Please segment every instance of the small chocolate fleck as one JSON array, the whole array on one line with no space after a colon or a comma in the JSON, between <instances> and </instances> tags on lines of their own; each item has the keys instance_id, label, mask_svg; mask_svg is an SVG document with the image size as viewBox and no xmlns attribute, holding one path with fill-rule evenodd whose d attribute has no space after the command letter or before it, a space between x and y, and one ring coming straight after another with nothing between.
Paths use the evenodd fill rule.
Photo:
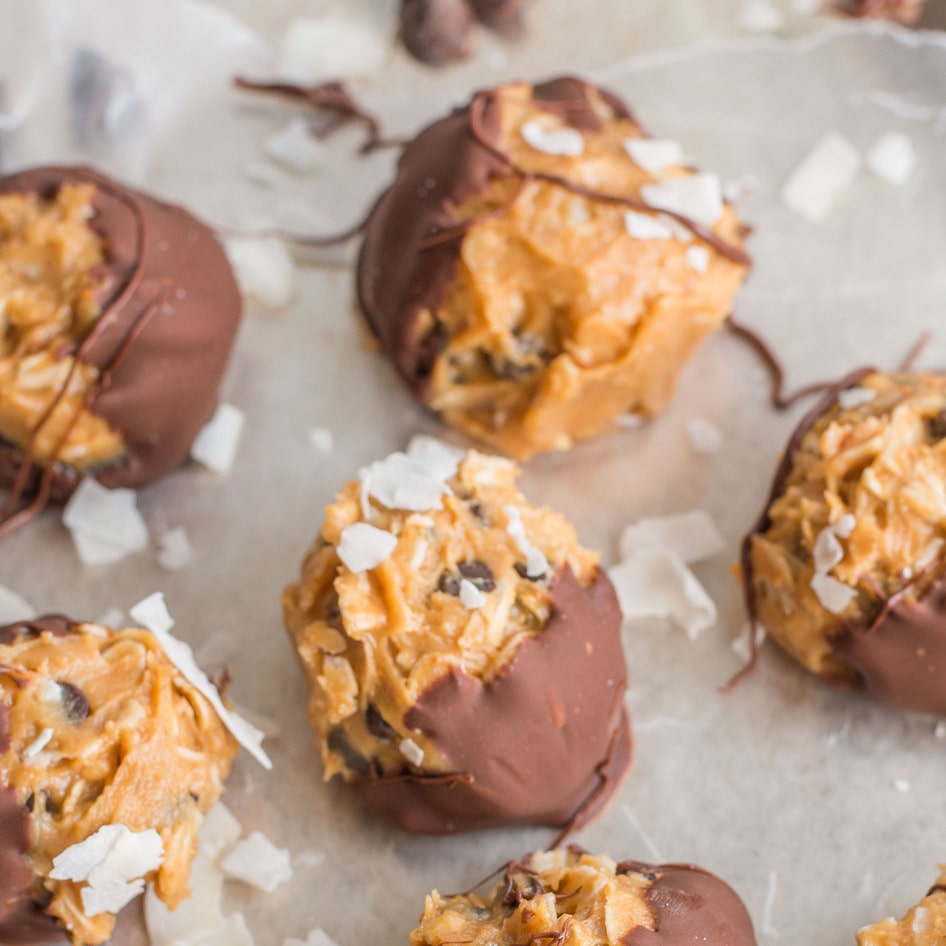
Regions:
<instances>
[{"instance_id":1,"label":"small chocolate fleck","mask_svg":"<svg viewBox=\"0 0 946 946\"><path fill-rule=\"evenodd\" d=\"M71 683L64 681L57 681L62 692L61 699L65 715L72 721L78 723L86 719L90 712L90 706L87 698L81 689Z\"/></svg>"},{"instance_id":2,"label":"small chocolate fleck","mask_svg":"<svg viewBox=\"0 0 946 946\"><path fill-rule=\"evenodd\" d=\"M946 438L946 411L942 411L937 416L927 419L927 426L929 437L934 440L941 440Z\"/></svg>"},{"instance_id":3,"label":"small chocolate fleck","mask_svg":"<svg viewBox=\"0 0 946 946\"><path fill-rule=\"evenodd\" d=\"M533 581L540 581L545 578L546 573L544 571L542 574L533 576L528 574L526 563L514 563L514 568L518 575L522 578Z\"/></svg>"},{"instance_id":4,"label":"small chocolate fleck","mask_svg":"<svg viewBox=\"0 0 946 946\"><path fill-rule=\"evenodd\" d=\"M448 570L444 570L441 574L438 581L438 590L444 593L455 597L459 595L460 581L456 575Z\"/></svg>"},{"instance_id":5,"label":"small chocolate fleck","mask_svg":"<svg viewBox=\"0 0 946 946\"><path fill-rule=\"evenodd\" d=\"M360 778L367 778L371 773L371 767L367 759L356 751L349 740L347 734L340 728L336 727L330 731L327 742L330 749L340 755L348 768Z\"/></svg>"},{"instance_id":6,"label":"small chocolate fleck","mask_svg":"<svg viewBox=\"0 0 946 946\"><path fill-rule=\"evenodd\" d=\"M369 704L366 710L365 715L366 726L370 734L379 739L387 741L394 741L397 737L398 733L384 718L374 704Z\"/></svg>"},{"instance_id":7,"label":"small chocolate fleck","mask_svg":"<svg viewBox=\"0 0 946 946\"><path fill-rule=\"evenodd\" d=\"M484 562L475 559L458 563L458 569L461 576L469 581L478 589L483 592L491 592L496 588L492 571Z\"/></svg>"},{"instance_id":8,"label":"small chocolate fleck","mask_svg":"<svg viewBox=\"0 0 946 946\"><path fill-rule=\"evenodd\" d=\"M24 805L25 811L32 813L35 805L35 797L34 793L30 793Z\"/></svg>"}]
</instances>

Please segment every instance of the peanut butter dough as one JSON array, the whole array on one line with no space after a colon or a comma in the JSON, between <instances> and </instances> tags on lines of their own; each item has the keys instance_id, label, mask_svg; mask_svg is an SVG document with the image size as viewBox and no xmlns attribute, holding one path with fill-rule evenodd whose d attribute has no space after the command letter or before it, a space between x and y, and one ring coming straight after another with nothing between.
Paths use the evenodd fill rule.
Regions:
<instances>
[{"instance_id":1,"label":"peanut butter dough","mask_svg":"<svg viewBox=\"0 0 946 946\"><path fill-rule=\"evenodd\" d=\"M941 375L867 372L837 387L801 424L787 450L761 524L747 539L745 560L751 610L768 633L807 668L833 682L865 683L879 697L904 708L946 711L946 615L942 607L946 520L946 377Z\"/></svg>"},{"instance_id":2,"label":"peanut butter dough","mask_svg":"<svg viewBox=\"0 0 946 946\"><path fill-rule=\"evenodd\" d=\"M946 940L946 874L942 874L928 895L909 911L899 921L890 917L862 929L857 934L857 946L941 946Z\"/></svg>"},{"instance_id":3,"label":"peanut butter dough","mask_svg":"<svg viewBox=\"0 0 946 946\"><path fill-rule=\"evenodd\" d=\"M479 93L470 105L422 132L404 151L395 183L371 212L359 264L358 284L362 308L384 347L419 397L451 425L518 458L571 447L573 442L607 431L622 412L657 415L670 400L680 371L701 340L724 320L747 269L741 222L719 192L719 182L711 175L697 175L670 141L642 155L633 145L652 141L617 98L578 79L560 79L536 87L516 83Z\"/></svg>"},{"instance_id":4,"label":"peanut butter dough","mask_svg":"<svg viewBox=\"0 0 946 946\"><path fill-rule=\"evenodd\" d=\"M300 581L287 587L283 597L284 618L311 685L309 717L319 739L327 779L336 774L355 784L395 782L404 777L445 785L448 781L477 782L476 791L487 791L491 776L507 781L513 774L498 772L514 741L529 733L539 740L550 725L554 742L544 749L550 760L586 730L575 773L560 778L561 798L551 785L529 797L526 788L540 773L519 772L520 789L505 800L514 810L493 819L567 821L602 782L591 770L610 761L618 744L626 758L626 729L621 698L625 684L614 593L597 564L597 555L579 546L573 527L559 514L529 505L515 487L517 469L510 461L421 441L362 472L362 478L348 484L327 511L322 533L306 557ZM583 652L575 666L545 666L538 677L533 662L548 660L556 640ZM440 716L470 703L449 725L471 725L475 742L450 732ZM356 539L374 543L380 550L378 558L356 563L352 549ZM556 609L556 593L575 601L567 616L575 624L566 631ZM601 674L595 695L572 692L590 675ZM390 495L391 488L406 481L424 486L416 494ZM490 718L505 709L529 714L514 724ZM488 818L470 809L471 828ZM493 788L486 808L499 804L500 792ZM478 762L465 757L478 746L483 756ZM439 830L461 829L449 819ZM514 764L527 769L528 757L522 756Z\"/></svg>"},{"instance_id":5,"label":"peanut butter dough","mask_svg":"<svg viewBox=\"0 0 946 946\"><path fill-rule=\"evenodd\" d=\"M503 877L489 894L472 893L443 897L436 891L428 896L417 928L411 933L410 946L445 946L462 943L478 946L520 946L525 943L550 943L571 946L641 946L659 943L663 946L755 946L751 921L741 901L725 883L701 869L686 865L652 866L631 861L616 863L606 855L593 856L576 848L535 853L505 866Z\"/></svg>"},{"instance_id":6,"label":"peanut butter dough","mask_svg":"<svg viewBox=\"0 0 946 946\"><path fill-rule=\"evenodd\" d=\"M197 827L219 796L237 746L206 699L191 686L169 660L148 631L132 629L117 632L94 624L77 624L57 617L0 628L0 859L13 858L0 883L0 943L42 942L56 937L52 921L58 921L75 944L99 944L109 939L116 918L110 911L88 916L83 908L82 883L50 878L55 857L108 825L121 825L135 833L155 829L164 845L160 867L146 878L171 908L188 895L189 866L197 848ZM19 874L24 883L20 889L13 884ZM43 919L52 927L42 936ZM15 850L21 830L23 847Z\"/></svg>"}]
</instances>

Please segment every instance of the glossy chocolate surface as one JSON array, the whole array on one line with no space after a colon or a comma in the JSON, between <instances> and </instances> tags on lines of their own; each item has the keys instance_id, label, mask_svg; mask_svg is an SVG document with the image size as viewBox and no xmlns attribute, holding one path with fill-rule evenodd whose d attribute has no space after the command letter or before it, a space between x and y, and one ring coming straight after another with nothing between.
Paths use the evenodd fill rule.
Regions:
<instances>
[{"instance_id":1,"label":"glossy chocolate surface","mask_svg":"<svg viewBox=\"0 0 946 946\"><path fill-rule=\"evenodd\" d=\"M543 632L521 644L510 662L497 678L487 684L462 672L453 672L427 691L405 717L406 724L429 735L452 766L453 774L385 776L354 781L351 786L373 807L406 830L424 833L453 833L514 824L579 825L596 813L619 783L631 760L630 726L623 702L627 676L620 636L621 615L613 587L602 571L588 588L582 588L569 569L557 574L551 587L552 614Z\"/></svg>"}]
</instances>

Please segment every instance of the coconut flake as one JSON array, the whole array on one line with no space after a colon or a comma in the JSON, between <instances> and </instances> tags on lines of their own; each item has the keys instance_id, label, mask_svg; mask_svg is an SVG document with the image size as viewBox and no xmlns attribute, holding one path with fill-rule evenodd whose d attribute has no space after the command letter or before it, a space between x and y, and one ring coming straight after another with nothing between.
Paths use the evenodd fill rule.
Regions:
<instances>
[{"instance_id":1,"label":"coconut flake","mask_svg":"<svg viewBox=\"0 0 946 946\"><path fill-rule=\"evenodd\" d=\"M713 520L701 509L659 517L644 518L624 529L620 538L620 555L622 559L627 559L642 551L663 551L674 555L684 564L700 561L718 554L725 549L725 543Z\"/></svg>"},{"instance_id":2,"label":"coconut flake","mask_svg":"<svg viewBox=\"0 0 946 946\"><path fill-rule=\"evenodd\" d=\"M405 738L399 742L399 749L404 758L413 765L418 768L422 766L425 754L422 748L413 740L409 738Z\"/></svg>"},{"instance_id":3,"label":"coconut flake","mask_svg":"<svg viewBox=\"0 0 946 946\"><path fill-rule=\"evenodd\" d=\"M826 134L816 143L791 174L783 186L781 193L782 200L789 208L810 221L817 222L825 217L843 190L851 185L860 168L861 156L855 147L839 133L833 131Z\"/></svg>"},{"instance_id":4,"label":"coconut flake","mask_svg":"<svg viewBox=\"0 0 946 946\"><path fill-rule=\"evenodd\" d=\"M271 893L281 884L290 880L293 874L289 851L274 846L261 832L255 831L246 838L238 842L220 862L220 866L224 873L267 893Z\"/></svg>"},{"instance_id":5,"label":"coconut flake","mask_svg":"<svg viewBox=\"0 0 946 946\"><path fill-rule=\"evenodd\" d=\"M541 578L548 571L549 565L548 560L542 552L530 542L526 534L519 509L511 504L503 507L508 519L506 532L512 537L520 551L526 556L526 577L533 579Z\"/></svg>"},{"instance_id":6,"label":"coconut flake","mask_svg":"<svg viewBox=\"0 0 946 946\"><path fill-rule=\"evenodd\" d=\"M462 578L459 585L459 598L464 607L470 610L481 608L486 602L486 596L479 588L468 579Z\"/></svg>"},{"instance_id":7,"label":"coconut flake","mask_svg":"<svg viewBox=\"0 0 946 946\"><path fill-rule=\"evenodd\" d=\"M810 583L813 590L822 606L831 613L838 614L843 612L856 595L856 591L829 575L817 572L812 578Z\"/></svg>"},{"instance_id":8,"label":"coconut flake","mask_svg":"<svg viewBox=\"0 0 946 946\"><path fill-rule=\"evenodd\" d=\"M227 806L222 802L218 801L205 817L199 829L199 845L201 850L211 855L216 859L227 849L239 840L242 830L239 822Z\"/></svg>"},{"instance_id":9,"label":"coconut flake","mask_svg":"<svg viewBox=\"0 0 946 946\"><path fill-rule=\"evenodd\" d=\"M190 453L192 458L214 472L225 475L231 471L239 443L244 422L244 413L231 404L221 403L212 418L202 429L192 445Z\"/></svg>"},{"instance_id":10,"label":"coconut flake","mask_svg":"<svg viewBox=\"0 0 946 946\"><path fill-rule=\"evenodd\" d=\"M309 430L308 435L308 440L311 446L321 453L330 453L334 448L334 436L331 430L325 427L317 427Z\"/></svg>"},{"instance_id":11,"label":"coconut flake","mask_svg":"<svg viewBox=\"0 0 946 946\"><path fill-rule=\"evenodd\" d=\"M940 740L946 739L946 720L938 720L934 727L934 737Z\"/></svg>"},{"instance_id":12,"label":"coconut flake","mask_svg":"<svg viewBox=\"0 0 946 946\"><path fill-rule=\"evenodd\" d=\"M263 147L266 155L278 164L296 173L307 173L323 166L327 160L325 147L314 136L308 121L300 117L295 117L280 129L265 140Z\"/></svg>"},{"instance_id":13,"label":"coconut flake","mask_svg":"<svg viewBox=\"0 0 946 946\"><path fill-rule=\"evenodd\" d=\"M634 163L647 172L655 174L670 167L680 166L685 163L685 159L682 147L678 142L668 139L644 138L632 138L623 140L625 150Z\"/></svg>"},{"instance_id":14,"label":"coconut flake","mask_svg":"<svg viewBox=\"0 0 946 946\"><path fill-rule=\"evenodd\" d=\"M33 619L38 615L35 608L23 597L4 585L0 585L0 625L10 624Z\"/></svg>"},{"instance_id":15,"label":"coconut flake","mask_svg":"<svg viewBox=\"0 0 946 946\"><path fill-rule=\"evenodd\" d=\"M297 18L290 21L281 41L277 59L277 72L280 78L302 84L314 84L328 80L367 75L380 69L386 62L390 49L390 38L395 32L395 25L375 7L347 0L344 5L337 5L322 16Z\"/></svg>"},{"instance_id":16,"label":"coconut flake","mask_svg":"<svg viewBox=\"0 0 946 946\"><path fill-rule=\"evenodd\" d=\"M23 750L21 758L25 761L30 761L36 757L48 744L51 740L55 731L51 728L44 728L36 739Z\"/></svg>"},{"instance_id":17,"label":"coconut flake","mask_svg":"<svg viewBox=\"0 0 946 946\"><path fill-rule=\"evenodd\" d=\"M341 534L341 540L337 547L337 553L342 562L354 574L371 570L387 560L397 546L397 537L387 531L366 523L358 522L344 529Z\"/></svg>"},{"instance_id":18,"label":"coconut flake","mask_svg":"<svg viewBox=\"0 0 946 946\"><path fill-rule=\"evenodd\" d=\"M421 512L442 508L442 496L451 492L446 480L454 476L465 452L432 437L418 436L411 440L406 452L396 452L360 471L363 499L363 512L366 518L370 515L370 505L367 498L374 498L387 508Z\"/></svg>"},{"instance_id":19,"label":"coconut flake","mask_svg":"<svg viewBox=\"0 0 946 946\"><path fill-rule=\"evenodd\" d=\"M844 551L832 527L826 527L820 531L815 541L812 554L815 573L826 574L843 560Z\"/></svg>"},{"instance_id":20,"label":"coconut flake","mask_svg":"<svg viewBox=\"0 0 946 946\"><path fill-rule=\"evenodd\" d=\"M523 124L520 129L521 136L532 148L546 154L559 156L576 157L583 153L585 145L584 138L578 130L568 127L548 129L538 120L532 120Z\"/></svg>"},{"instance_id":21,"label":"coconut flake","mask_svg":"<svg viewBox=\"0 0 946 946\"><path fill-rule=\"evenodd\" d=\"M692 448L696 453L705 455L714 454L719 450L722 443L722 434L718 427L709 421L702 418L691 418L686 421L687 432Z\"/></svg>"},{"instance_id":22,"label":"coconut flake","mask_svg":"<svg viewBox=\"0 0 946 946\"><path fill-rule=\"evenodd\" d=\"M158 557L158 563L165 569L174 571L183 569L192 562L194 555L193 549L186 531L185 527L175 527L164 532L158 539L159 548Z\"/></svg>"},{"instance_id":23,"label":"coconut flake","mask_svg":"<svg viewBox=\"0 0 946 946\"><path fill-rule=\"evenodd\" d=\"M295 265L285 243L276 237L258 238L238 236L224 239L224 249L235 275L241 294L244 298L254 300L267 309L279 309L288 305L295 294Z\"/></svg>"},{"instance_id":24,"label":"coconut flake","mask_svg":"<svg viewBox=\"0 0 946 946\"><path fill-rule=\"evenodd\" d=\"M907 182L912 175L917 161L917 156L911 139L903 133L895 132L888 132L881 135L868 150L865 156L865 162L870 171L878 177L895 186L901 186Z\"/></svg>"},{"instance_id":25,"label":"coconut flake","mask_svg":"<svg viewBox=\"0 0 946 946\"><path fill-rule=\"evenodd\" d=\"M910 793L912 787L910 782L906 779L902 778L895 778L891 783L894 790L902 794Z\"/></svg>"},{"instance_id":26,"label":"coconut flake","mask_svg":"<svg viewBox=\"0 0 946 946\"><path fill-rule=\"evenodd\" d=\"M678 556L666 550L648 549L639 552L609 570L609 575L615 587L624 619L629 620L644 618L670 618L684 630L692 640L717 621L717 610L715 604L703 587Z\"/></svg>"},{"instance_id":27,"label":"coconut flake","mask_svg":"<svg viewBox=\"0 0 946 946\"><path fill-rule=\"evenodd\" d=\"M224 706L218 690L197 664L190 646L169 633L174 623L167 610L163 594L154 593L130 609L131 616L142 624L155 636L168 658L191 685L205 697L217 713L224 725L244 748L248 751L268 770L272 764L261 745L264 734L241 717Z\"/></svg>"},{"instance_id":28,"label":"coconut flake","mask_svg":"<svg viewBox=\"0 0 946 946\"><path fill-rule=\"evenodd\" d=\"M652 215L630 210L625 212L625 227L628 234L635 239L646 239L669 240L673 238L673 231L663 222Z\"/></svg>"},{"instance_id":29,"label":"coconut flake","mask_svg":"<svg viewBox=\"0 0 946 946\"><path fill-rule=\"evenodd\" d=\"M855 516L850 513L846 513L839 518L836 522L830 526L835 535L841 538L849 538L855 528L857 521Z\"/></svg>"},{"instance_id":30,"label":"coconut flake","mask_svg":"<svg viewBox=\"0 0 946 946\"><path fill-rule=\"evenodd\" d=\"M706 227L713 227L722 216L724 207L720 179L713 173L695 173L653 184L644 185L641 189L641 197L650 206L675 213Z\"/></svg>"},{"instance_id":31,"label":"coconut flake","mask_svg":"<svg viewBox=\"0 0 946 946\"><path fill-rule=\"evenodd\" d=\"M783 27L786 21L780 10L767 0L745 0L737 16L736 21L738 27L748 32L763 33L775 32Z\"/></svg>"},{"instance_id":32,"label":"coconut flake","mask_svg":"<svg viewBox=\"0 0 946 946\"><path fill-rule=\"evenodd\" d=\"M837 399L838 405L843 409L854 408L873 401L876 397L877 392L873 389L856 386L838 392Z\"/></svg>"},{"instance_id":33,"label":"coconut flake","mask_svg":"<svg viewBox=\"0 0 946 946\"><path fill-rule=\"evenodd\" d=\"M708 269L710 260L710 254L708 249L704 246L696 245L687 248L685 252L685 258L690 267L700 274L706 273Z\"/></svg>"},{"instance_id":34,"label":"coconut flake","mask_svg":"<svg viewBox=\"0 0 946 946\"><path fill-rule=\"evenodd\" d=\"M70 531L78 553L84 563L92 565L113 563L146 546L149 538L147 527L137 508L135 491L128 489L108 489L88 476L80 484L64 508L62 521Z\"/></svg>"}]
</instances>

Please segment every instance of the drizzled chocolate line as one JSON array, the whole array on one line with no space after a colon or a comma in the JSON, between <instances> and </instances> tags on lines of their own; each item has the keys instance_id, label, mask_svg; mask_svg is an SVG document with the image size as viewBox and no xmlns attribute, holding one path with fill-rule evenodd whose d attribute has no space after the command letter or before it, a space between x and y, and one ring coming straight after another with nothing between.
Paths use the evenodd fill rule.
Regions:
<instances>
[{"instance_id":1,"label":"drizzled chocolate line","mask_svg":"<svg viewBox=\"0 0 946 946\"><path fill-rule=\"evenodd\" d=\"M7 499L0 511L0 539L30 521L47 505L56 465L62 450L81 413L101 390L105 390L107 378L128 351L128 345L123 344L107 366L100 370L99 376L59 438L49 461L43 468L35 496L29 504L19 511L15 512L23 497L33 465L32 461L40 435L67 393L80 361L110 325L114 317L131 297L138 287L142 278L146 243L146 228L144 214L138 202L128 192L113 186L105 178L94 181L94 187L103 189L129 209L134 218L136 226L136 245L133 267L123 287L101 312L89 332L75 351L72 362L61 386L31 432L15 479ZM138 334L137 323L150 315L152 308L150 304L136 319L128 334Z\"/></svg>"},{"instance_id":2,"label":"drizzled chocolate line","mask_svg":"<svg viewBox=\"0 0 946 946\"><path fill-rule=\"evenodd\" d=\"M359 150L363 154L390 147L403 147L406 142L400 139L389 139L382 135L379 120L360 105L350 93L343 82L333 81L308 86L284 81L258 81L239 76L233 80L235 87L245 90L271 94L301 102L314 109L318 113L327 112L332 114L327 122L310 130L319 139L326 138L347 124L355 123L365 127L366 137Z\"/></svg>"},{"instance_id":3,"label":"drizzled chocolate line","mask_svg":"<svg viewBox=\"0 0 946 946\"><path fill-rule=\"evenodd\" d=\"M498 90L488 90L476 93L469 107L469 128L475 142L514 173L526 180L538 180L561 187L587 199L603 203L615 204L646 213L663 213L680 223L723 256L742 265L751 265L751 257L741 249L728 243L712 231L683 214L654 207L641 200L592 189L555 173L524 169L506 152L491 142L483 127L483 114L486 108L498 101ZM569 100L559 100L552 103L536 100L540 107L546 109L551 104L551 111L560 106L567 112ZM579 100L575 100L574 108L578 108ZM587 111L587 101L583 107Z\"/></svg>"}]
</instances>

